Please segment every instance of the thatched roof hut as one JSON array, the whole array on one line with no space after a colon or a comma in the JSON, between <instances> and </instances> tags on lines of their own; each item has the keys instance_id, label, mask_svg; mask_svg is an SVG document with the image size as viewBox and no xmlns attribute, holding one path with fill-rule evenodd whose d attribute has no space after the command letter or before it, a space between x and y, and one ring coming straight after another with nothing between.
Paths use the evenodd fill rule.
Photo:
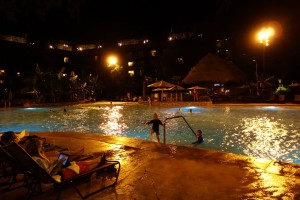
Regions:
<instances>
[{"instance_id":1,"label":"thatched roof hut","mask_svg":"<svg viewBox=\"0 0 300 200\"><path fill-rule=\"evenodd\" d=\"M243 71L240 70L236 65L229 61L221 58L216 55L214 55L210 53L208 53L205 57L200 60L189 72L187 76L182 80L182 84L191 85L195 85L203 83L245 83L246 81L246 76Z\"/></svg>"}]
</instances>

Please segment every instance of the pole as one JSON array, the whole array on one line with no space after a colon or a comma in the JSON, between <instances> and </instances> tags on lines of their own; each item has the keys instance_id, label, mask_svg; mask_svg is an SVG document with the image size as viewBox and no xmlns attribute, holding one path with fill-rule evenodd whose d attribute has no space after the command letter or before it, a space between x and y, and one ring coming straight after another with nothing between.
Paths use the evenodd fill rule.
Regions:
<instances>
[{"instance_id":1,"label":"pole","mask_svg":"<svg viewBox=\"0 0 300 200\"><path fill-rule=\"evenodd\" d=\"M258 97L259 95L259 84L258 71L258 67L257 60L253 60L255 63L255 69L256 83L256 93Z\"/></svg>"},{"instance_id":2,"label":"pole","mask_svg":"<svg viewBox=\"0 0 300 200\"><path fill-rule=\"evenodd\" d=\"M143 82L142 95L144 100L146 97L146 90L147 84L146 86L146 81L144 78Z\"/></svg>"},{"instance_id":3,"label":"pole","mask_svg":"<svg viewBox=\"0 0 300 200\"><path fill-rule=\"evenodd\" d=\"M262 78L262 82L264 80L265 72L266 59L265 58L265 50L266 44L264 43L262 43L263 47L263 63Z\"/></svg>"},{"instance_id":4,"label":"pole","mask_svg":"<svg viewBox=\"0 0 300 200\"><path fill-rule=\"evenodd\" d=\"M257 60L256 63L256 84L257 92L257 96L259 96L259 82L258 75L258 71Z\"/></svg>"}]
</instances>

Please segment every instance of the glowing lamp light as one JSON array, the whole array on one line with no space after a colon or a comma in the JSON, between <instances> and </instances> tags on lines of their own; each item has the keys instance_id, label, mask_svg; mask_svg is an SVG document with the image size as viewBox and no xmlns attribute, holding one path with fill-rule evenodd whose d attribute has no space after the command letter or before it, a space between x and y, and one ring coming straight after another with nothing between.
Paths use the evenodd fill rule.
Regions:
<instances>
[{"instance_id":1,"label":"glowing lamp light","mask_svg":"<svg viewBox=\"0 0 300 200\"><path fill-rule=\"evenodd\" d=\"M109 66L116 65L117 63L117 57L113 56L109 56L107 59L107 62Z\"/></svg>"},{"instance_id":2,"label":"glowing lamp light","mask_svg":"<svg viewBox=\"0 0 300 200\"><path fill-rule=\"evenodd\" d=\"M275 32L273 28L263 28L258 34L258 39L260 42L261 43L265 45L265 46L269 46L269 38L275 34Z\"/></svg>"}]
</instances>

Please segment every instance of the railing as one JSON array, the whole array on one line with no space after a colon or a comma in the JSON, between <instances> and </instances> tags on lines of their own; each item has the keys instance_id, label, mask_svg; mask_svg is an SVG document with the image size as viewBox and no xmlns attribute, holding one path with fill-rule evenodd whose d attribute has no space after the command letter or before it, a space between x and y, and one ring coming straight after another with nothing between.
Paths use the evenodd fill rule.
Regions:
<instances>
[{"instance_id":1,"label":"railing","mask_svg":"<svg viewBox=\"0 0 300 200\"><path fill-rule=\"evenodd\" d=\"M191 130L194 134L196 137L196 134L190 125L186 120L184 117L185 116L180 116L182 115L178 116L177 116L166 118L164 124L164 145L166 142L166 124L167 120L178 118L182 118L186 123Z\"/></svg>"}]
</instances>

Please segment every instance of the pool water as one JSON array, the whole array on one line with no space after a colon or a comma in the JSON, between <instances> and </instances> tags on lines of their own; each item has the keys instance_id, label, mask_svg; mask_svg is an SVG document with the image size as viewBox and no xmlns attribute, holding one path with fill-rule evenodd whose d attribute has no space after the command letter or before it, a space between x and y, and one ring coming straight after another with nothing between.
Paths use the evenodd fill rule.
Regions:
<instances>
[{"instance_id":1,"label":"pool water","mask_svg":"<svg viewBox=\"0 0 300 200\"><path fill-rule=\"evenodd\" d=\"M140 105L123 105L121 104L112 106L108 105L86 104L82 105L70 106L65 107L67 112L63 111L64 107L31 108L7 109L0 111L0 132L11 131L21 131L25 129L29 131L62 132L72 132L102 134L122 136L144 140L149 140L149 133L151 126L144 123L151 120L154 112L158 113L160 119L164 123L166 118L170 118L178 116L184 116L166 120L166 143L186 146L194 148L202 148L211 149L245 155L276 160L293 163L300 164L300 146L299 148L300 134L299 107L269 106L221 106L199 107L159 107ZM204 143L195 145L191 144L195 139L194 133L198 128L203 131ZM162 143L163 139L164 128L160 127ZM192 108L192 113L188 112Z\"/></svg>"}]
</instances>

